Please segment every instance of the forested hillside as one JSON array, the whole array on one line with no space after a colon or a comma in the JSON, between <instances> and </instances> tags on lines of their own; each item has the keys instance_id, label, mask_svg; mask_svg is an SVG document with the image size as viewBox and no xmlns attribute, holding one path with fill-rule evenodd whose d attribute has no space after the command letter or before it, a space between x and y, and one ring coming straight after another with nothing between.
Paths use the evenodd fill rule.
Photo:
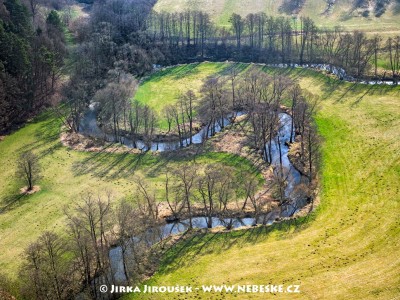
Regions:
<instances>
[{"instance_id":1,"label":"forested hillside","mask_svg":"<svg viewBox=\"0 0 400 300\"><path fill-rule=\"evenodd\" d=\"M37 1L31 1L30 9L18 0L1 0L0 5L0 125L0 133L9 130L13 126L23 122L32 115L40 111L42 107L50 105L51 97L55 90L59 78L66 54L64 30L59 14L50 8L40 10Z\"/></svg>"}]
</instances>

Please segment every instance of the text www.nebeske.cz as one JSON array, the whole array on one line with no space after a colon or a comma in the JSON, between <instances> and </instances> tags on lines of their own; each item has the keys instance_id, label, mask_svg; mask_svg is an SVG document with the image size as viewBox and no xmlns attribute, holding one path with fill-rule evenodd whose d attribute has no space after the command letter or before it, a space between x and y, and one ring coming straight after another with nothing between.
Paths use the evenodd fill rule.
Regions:
<instances>
[{"instance_id":1,"label":"text www.nebeske.cz","mask_svg":"<svg viewBox=\"0 0 400 300\"><path fill-rule=\"evenodd\" d=\"M200 287L182 286L178 285L172 286L150 286L146 285L142 286L123 286L111 285L110 289L106 286L101 286L100 290L101 292L120 293L185 293L198 292L211 293L215 292L219 293L223 292L228 293L300 293L300 285L228 285L203 285Z\"/></svg>"}]
</instances>

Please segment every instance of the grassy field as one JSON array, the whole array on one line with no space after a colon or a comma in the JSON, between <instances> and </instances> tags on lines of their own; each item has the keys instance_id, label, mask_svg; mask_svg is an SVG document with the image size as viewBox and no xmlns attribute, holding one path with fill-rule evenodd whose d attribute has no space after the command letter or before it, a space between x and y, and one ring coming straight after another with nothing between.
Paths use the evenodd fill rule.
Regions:
<instances>
[{"instance_id":1,"label":"grassy field","mask_svg":"<svg viewBox=\"0 0 400 300\"><path fill-rule=\"evenodd\" d=\"M228 66L223 63L193 63L193 64L178 66L170 68L157 72L151 76L140 85L136 93L135 97L140 103L148 105L156 111L159 117L159 127L164 130L168 129L167 121L163 114L163 110L167 105L174 104L178 101L179 96L191 89L199 96L201 87L207 78L209 76L222 72Z\"/></svg>"},{"instance_id":2,"label":"grassy field","mask_svg":"<svg viewBox=\"0 0 400 300\"><path fill-rule=\"evenodd\" d=\"M393 1L387 12L377 19L372 12L368 18L360 16L359 12L351 10L353 1L347 0L336 1L332 12L329 16L323 15L327 2L323 0L306 0L302 11L299 15L310 16L319 26L332 28L335 26L340 25L349 30L377 31L379 32L394 31L398 33L400 29L400 2ZM212 18L217 24L227 26L229 25L229 18L234 12L244 16L250 13L264 12L268 15L277 16L284 15L280 9L285 0L201 0L197 1L189 0L158 0L155 6L156 11L167 11L174 12L188 9L195 10L204 10L211 14Z\"/></svg>"},{"instance_id":3,"label":"grassy field","mask_svg":"<svg viewBox=\"0 0 400 300\"><path fill-rule=\"evenodd\" d=\"M400 293L400 222L399 187L400 173L400 87L370 87L340 82L310 70L294 70L290 71L264 68L268 72L286 73L298 79L302 87L319 96L321 100L317 121L323 140L323 154L321 203L317 211L309 219L297 220L297 224L278 224L265 229L253 229L231 233L202 235L179 244L168 252L158 273L147 282L151 284L185 285L198 286L206 284L301 284L301 294L283 295L242 294L239 298L229 294L201 294L169 295L175 299L230 299L264 299L269 296L279 299L395 299ZM0 174L0 265L2 272L16 279L23 249L46 229L60 232L66 227L62 208L80 200L80 194L87 191L99 192L112 189L115 201L132 193L135 175L142 175L157 188L163 181L161 173L167 164L177 165L182 161L177 157L168 159L150 154L140 155L77 152L63 147L59 141L60 122L50 114L44 114L0 142L0 165L4 166ZM155 75L143 84L158 84L158 90L162 91L173 82L177 86L201 86L198 80L214 73L222 74L228 65L206 63L182 68L182 73L169 69ZM43 168L43 177L39 183L42 191L30 196L19 196L19 188L23 185L15 179L16 156L20 151L31 149L40 156L40 162ZM249 166L247 160L221 153L208 153L199 158L200 162L218 162L238 167ZM136 295L135 299L166 299L164 294ZM192 76L193 82L186 78Z\"/></svg>"},{"instance_id":4,"label":"grassy field","mask_svg":"<svg viewBox=\"0 0 400 300\"><path fill-rule=\"evenodd\" d=\"M213 294L197 292L186 294L141 294L129 295L123 299L323 299L398 299L400 292L400 195L399 191L400 173L400 87L372 87L340 82L309 70L296 70L287 72L299 80L302 87L321 97L321 102L316 121L323 140L322 152L323 156L322 177L320 196L321 204L309 219L297 220L297 226L293 223L277 224L266 229L252 229L231 233L202 235L181 243L168 251L159 271L145 284L160 285L189 285L195 287L213 284L300 284L301 294ZM272 72L286 72L268 69Z\"/></svg>"},{"instance_id":5,"label":"grassy field","mask_svg":"<svg viewBox=\"0 0 400 300\"><path fill-rule=\"evenodd\" d=\"M6 274L15 279L22 259L21 254L25 248L39 236L44 230L53 230L60 233L65 227L65 217L63 211L64 206L72 207L74 202L80 201L80 195L89 191L96 193L102 193L107 190L112 191L114 202L126 196L131 196L135 186L135 176L143 176L156 190L159 196L162 196L165 167L179 165L184 160L176 156L159 156L149 153L141 155L109 153L105 152L93 153L73 151L61 145L59 138L61 123L50 114L44 114L0 142L0 163L1 167L0 178L0 273ZM16 160L18 153L30 149L40 157L40 163L42 170L42 179L37 183L42 190L34 194L23 196L19 194L19 190L23 185L15 176ZM237 156L221 153L206 153L195 159L199 164L210 163L218 163L231 166L237 169L252 168L249 161Z\"/></svg>"}]
</instances>

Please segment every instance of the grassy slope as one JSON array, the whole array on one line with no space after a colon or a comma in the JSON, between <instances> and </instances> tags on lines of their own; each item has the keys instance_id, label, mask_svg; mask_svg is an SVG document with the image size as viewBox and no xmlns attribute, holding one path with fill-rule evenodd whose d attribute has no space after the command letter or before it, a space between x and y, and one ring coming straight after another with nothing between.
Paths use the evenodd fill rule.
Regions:
<instances>
[{"instance_id":1,"label":"grassy slope","mask_svg":"<svg viewBox=\"0 0 400 300\"><path fill-rule=\"evenodd\" d=\"M39 118L0 142L0 271L15 278L21 261L20 255L25 247L32 242L45 230L54 230L60 233L65 226L63 206L72 206L74 201L80 201L80 195L91 190L96 193L111 190L115 200L132 194L134 187L134 175L142 175L157 188L159 195L162 195L163 177L162 173L167 165L176 165L183 161L178 157L165 158L148 154L142 155L102 153L89 153L70 150L62 146L59 139L60 122L49 115L44 114ZM31 149L40 156L40 163L42 167L42 179L38 182L42 191L29 196L19 196L19 189L23 184L16 181L15 174L16 158L19 152ZM236 156L220 153L209 153L201 156L196 161L200 163L211 162L217 162L234 166L238 169L251 167L249 162ZM1 212L8 203L7 209Z\"/></svg>"},{"instance_id":2,"label":"grassy slope","mask_svg":"<svg viewBox=\"0 0 400 300\"><path fill-rule=\"evenodd\" d=\"M322 102L317 118L318 127L323 138L323 157L321 203L317 211L310 220L299 227L281 224L269 228L267 235L265 229L218 235L205 235L181 244L167 253L166 259L159 272L146 283L157 285L189 285L199 287L203 284L301 284L301 294L284 295L241 294L239 299L393 299L400 294L400 204L399 187L400 173L400 89L387 87L367 87L338 82L306 70L298 70L291 73L300 80L301 86L321 96ZM176 294L169 297L161 294L128 296L127 299L196 299L203 298L222 299L239 298L229 294L216 295L194 293L183 295Z\"/></svg>"},{"instance_id":3,"label":"grassy slope","mask_svg":"<svg viewBox=\"0 0 400 300\"><path fill-rule=\"evenodd\" d=\"M222 71L227 66L222 63L203 63L201 64L196 63L192 64L168 68L162 71L156 73L151 76L140 85L134 98L143 104L147 104L157 112L160 120L159 125L161 129L166 130L169 128L166 120L163 115L163 108L168 105L176 103L180 95L191 89L198 95L202 84L203 84L205 79L209 76Z\"/></svg>"},{"instance_id":4,"label":"grassy slope","mask_svg":"<svg viewBox=\"0 0 400 300\"><path fill-rule=\"evenodd\" d=\"M389 8L385 14L379 18L375 18L372 13L370 18L359 17L356 12L350 14L352 1L348 0L343 0L337 1L331 15L327 17L322 14L326 7L326 1L322 0L307 0L301 14L302 15L312 17L319 26L326 27L333 27L339 24L347 29L351 30L355 29L369 31L400 31L400 4L393 1L393 5ZM154 8L158 11L168 11L173 12L188 9L197 9L204 10L210 13L214 21L221 25L229 25L229 18L233 12L238 13L244 16L250 13L263 11L268 15L273 15L275 16L282 15L279 9L284 0L201 0L197 1L189 0L159 0Z\"/></svg>"}]
</instances>

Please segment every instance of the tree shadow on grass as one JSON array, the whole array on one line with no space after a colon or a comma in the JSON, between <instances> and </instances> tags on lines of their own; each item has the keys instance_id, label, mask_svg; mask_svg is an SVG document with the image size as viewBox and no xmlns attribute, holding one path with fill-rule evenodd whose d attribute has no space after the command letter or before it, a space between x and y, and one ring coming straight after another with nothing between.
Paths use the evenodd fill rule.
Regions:
<instances>
[{"instance_id":1,"label":"tree shadow on grass","mask_svg":"<svg viewBox=\"0 0 400 300\"><path fill-rule=\"evenodd\" d=\"M191 154L192 149L184 148L177 151L169 151L157 153L154 153L150 151L136 154L127 152L123 153L116 153L117 149L114 151L107 150L107 148L116 146L111 144L96 152L90 152L86 153L86 158L74 164L73 169L74 175L79 175L92 174L98 177L106 177L110 179L116 179L134 174L137 170L145 168L146 174L149 177L155 177L164 172L170 163L177 163L194 160Z\"/></svg>"},{"instance_id":2,"label":"tree shadow on grass","mask_svg":"<svg viewBox=\"0 0 400 300\"><path fill-rule=\"evenodd\" d=\"M396 87L391 86L387 85L369 85L355 82L343 90L339 90L339 86L337 86L337 89L326 89L325 91L326 93L324 97L326 98L334 96L334 92L338 93L336 100L332 103L336 104L341 103L345 103L345 102L349 103L351 107L354 107L361 103L365 96L378 95L384 95L394 90Z\"/></svg>"},{"instance_id":3,"label":"tree shadow on grass","mask_svg":"<svg viewBox=\"0 0 400 300\"><path fill-rule=\"evenodd\" d=\"M286 233L291 229L295 228L294 232L298 232L308 227L312 220L314 220L314 216L309 215L303 218L287 220L267 226L250 227L239 230L216 232L212 233L204 231L194 231L190 233L186 233L186 237L182 237L180 241L172 245L165 253L157 273L164 274L172 272L184 267L188 267L195 262L202 256L213 253L219 254L225 252L233 247L237 247L241 248L249 245L253 245L265 241L269 237L272 232L278 232L282 238L290 238Z\"/></svg>"},{"instance_id":4,"label":"tree shadow on grass","mask_svg":"<svg viewBox=\"0 0 400 300\"><path fill-rule=\"evenodd\" d=\"M173 79L178 80L184 78L188 76L192 76L200 73L199 69L198 71L198 65L199 67L200 63L191 63L193 64L188 64L174 68L173 77Z\"/></svg>"},{"instance_id":5,"label":"tree shadow on grass","mask_svg":"<svg viewBox=\"0 0 400 300\"><path fill-rule=\"evenodd\" d=\"M86 158L81 161L74 163L72 167L74 175L77 176L91 174L97 177L114 179L126 176L128 174L132 174L139 168L145 154L120 153L116 153L117 150L111 151L107 151L107 148L114 146L110 144L98 152L92 152L88 153Z\"/></svg>"},{"instance_id":6,"label":"tree shadow on grass","mask_svg":"<svg viewBox=\"0 0 400 300\"><path fill-rule=\"evenodd\" d=\"M195 233L187 231L182 236L179 242L172 244L172 246L166 250L159 272L167 272L173 270L170 268L174 265L178 265L180 266L185 264L184 258L186 254L192 250L202 239L206 234L205 232L199 232Z\"/></svg>"},{"instance_id":7,"label":"tree shadow on grass","mask_svg":"<svg viewBox=\"0 0 400 300\"><path fill-rule=\"evenodd\" d=\"M0 202L2 206L0 208L0 214L10 211L18 207L23 205L25 202L29 200L29 195L22 194L18 193L19 194L12 194L6 195L1 198L0 197Z\"/></svg>"},{"instance_id":8,"label":"tree shadow on grass","mask_svg":"<svg viewBox=\"0 0 400 300\"><path fill-rule=\"evenodd\" d=\"M234 70L234 69L240 74L250 66L251 65L247 63L234 62L230 63L225 63L221 70L217 71L213 76L230 76L232 70Z\"/></svg>"},{"instance_id":9,"label":"tree shadow on grass","mask_svg":"<svg viewBox=\"0 0 400 300\"><path fill-rule=\"evenodd\" d=\"M363 94L359 97L353 102L352 101L351 107L357 106L362 101L365 96L372 93L374 89L375 91L377 87L373 85L370 85Z\"/></svg>"},{"instance_id":10,"label":"tree shadow on grass","mask_svg":"<svg viewBox=\"0 0 400 300\"><path fill-rule=\"evenodd\" d=\"M33 135L35 137L35 141L28 144L25 144L17 150L20 152L27 151L41 150L41 154L43 157L46 153L50 153L63 146L59 140L60 136L60 123L56 119L52 119L48 120L49 116L45 117L42 116L39 121L35 121L30 124L40 123L38 127L34 130Z\"/></svg>"},{"instance_id":11,"label":"tree shadow on grass","mask_svg":"<svg viewBox=\"0 0 400 300\"><path fill-rule=\"evenodd\" d=\"M190 75L194 75L199 73L198 67L200 63L193 63L191 64L185 64L185 65L169 67L165 69L156 72L143 81L142 84L144 84L150 82L155 83L160 81L166 78L166 77L170 77L175 80L181 79L186 77Z\"/></svg>"},{"instance_id":12,"label":"tree shadow on grass","mask_svg":"<svg viewBox=\"0 0 400 300\"><path fill-rule=\"evenodd\" d=\"M161 80L166 76L173 74L174 70L174 68L166 68L166 69L158 71L148 77L141 82L141 84L144 84L151 81L152 82L157 82Z\"/></svg>"}]
</instances>

